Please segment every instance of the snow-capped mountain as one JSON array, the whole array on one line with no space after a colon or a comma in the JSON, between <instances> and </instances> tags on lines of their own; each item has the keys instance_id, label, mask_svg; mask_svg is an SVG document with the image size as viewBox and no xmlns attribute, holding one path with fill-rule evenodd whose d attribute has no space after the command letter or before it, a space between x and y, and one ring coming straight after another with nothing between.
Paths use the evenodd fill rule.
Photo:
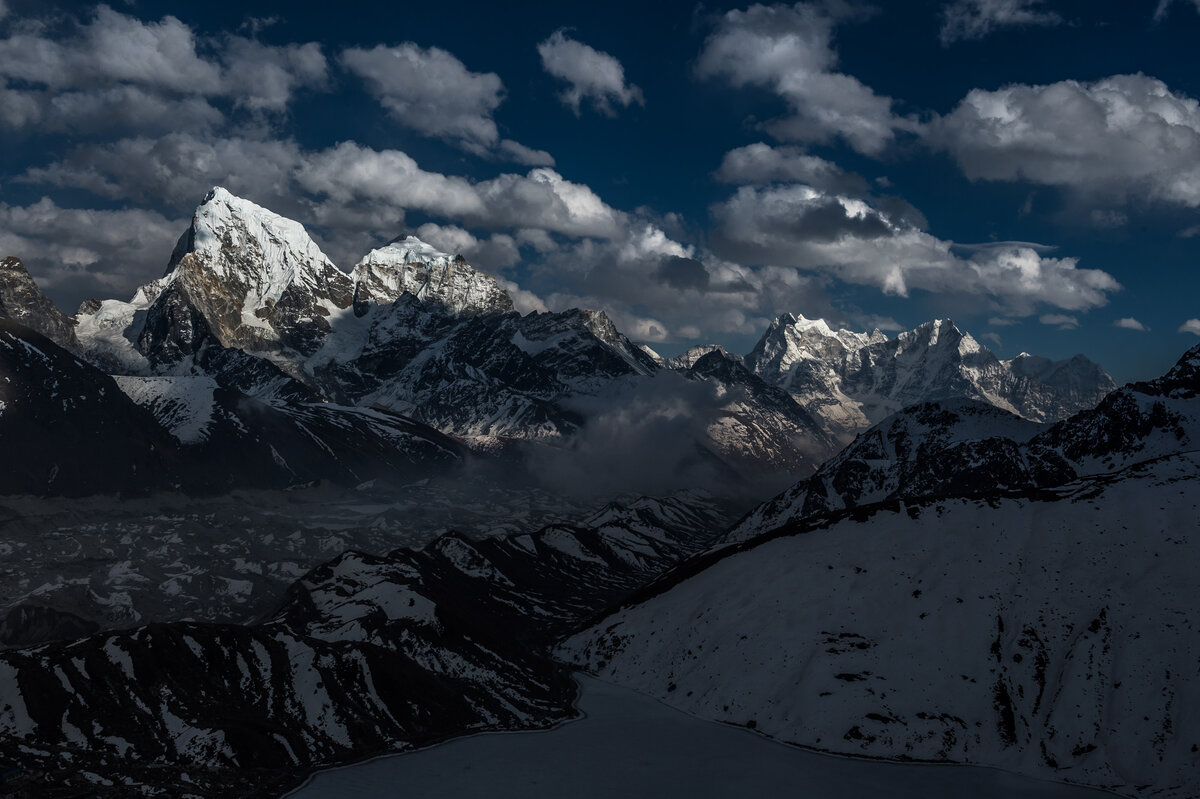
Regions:
<instances>
[{"instance_id":1,"label":"snow-capped mountain","mask_svg":"<svg viewBox=\"0 0 1200 799\"><path fill-rule=\"evenodd\" d=\"M696 494L668 501L644 499L625 505L610 504L580 523L476 540L450 533L419 549L399 549L383 557L349 551L316 568L295 583L281 607L258 625L162 623L0 654L0 758L25 766L42 792L97 792L117 784L126 792L177 791L182 783L197 796L259 796L291 787L313 768L483 730L540 728L571 718L575 690L567 668L546 656L545 645L660 574L667 567L704 546L728 518L711 500Z\"/></svg>"},{"instance_id":2,"label":"snow-capped mountain","mask_svg":"<svg viewBox=\"0 0 1200 799\"><path fill-rule=\"evenodd\" d=\"M768 490L812 472L855 432L913 402L958 397L978 399L1037 421L1054 420L1096 402L1112 385L1102 370L1081 357L1060 364L1026 356L1003 363L950 322L934 321L890 340L880 332L833 331L825 322L787 315L776 320L744 360L710 344L666 360L629 340L602 311L577 310L520 315L497 280L409 235L370 252L347 274L334 265L301 225L217 187L205 198L173 252L163 276L139 288L130 300L88 300L70 320L57 313L15 261L3 271L3 309L14 308L101 370L120 377L131 398L151 409L175 437L200 434L186 410L212 407L210 396L232 391L283 415L297 405L309 416L319 404L344 407L339 418L370 426L365 408L411 417L482 452L528 451L528 443L568 448L595 419L648 412L630 405L669 386L645 381L666 370L710 386L720 405L701 395L664 399L695 419L679 463L713 460L713 481L733 486L761 484Z\"/></svg>"},{"instance_id":3,"label":"snow-capped mountain","mask_svg":"<svg viewBox=\"0 0 1200 799\"><path fill-rule=\"evenodd\" d=\"M351 277L355 287L354 300L356 310L371 302L390 302L407 292L420 300L441 304L451 313L503 313L513 310L513 301L492 277L471 268L462 257L441 252L412 235L370 252L354 267Z\"/></svg>"},{"instance_id":4,"label":"snow-capped mountain","mask_svg":"<svg viewBox=\"0 0 1200 799\"><path fill-rule=\"evenodd\" d=\"M871 334L832 329L823 321L788 314L775 320L746 359L747 366L761 377L790 391L799 402L822 419L828 431L844 440L902 408L917 403L959 397L977 399L1034 421L1055 421L1094 405L1116 386L1109 375L1081 355L1060 363L1025 355L1004 362L948 320L934 320L890 339L877 329Z\"/></svg>"},{"instance_id":5,"label":"snow-capped mountain","mask_svg":"<svg viewBox=\"0 0 1200 799\"><path fill-rule=\"evenodd\" d=\"M1190 535L1200 503L1200 350L1197 346L1160 380L1128 386L1107 396L1097 407L1046 428L980 402L963 400L914 406L872 427L812 477L753 512L714 548L668 575L632 604L569 640L560 651L603 678L649 693L699 716L745 725L783 740L832 752L880 757L977 763L1106 788L1131 796L1192 797L1200 791L1194 746L1200 729L1188 710L1200 700L1200 636L1191 621L1192 572L1200 542Z\"/></svg>"},{"instance_id":6,"label":"snow-capped mountain","mask_svg":"<svg viewBox=\"0 0 1200 799\"><path fill-rule=\"evenodd\" d=\"M216 187L197 210L188 231L181 237L164 276L140 288L129 302L111 300L86 302L74 319L82 355L107 372L134 378L203 378L271 404L324 401L402 413L483 450L503 449L515 442L565 443L598 411L630 395L626 383L657 374L664 365L623 335L603 312L575 309L557 313L516 314L510 297L494 278L472 268L462 257L441 252L410 235L369 253L347 275L333 265L300 225ZM710 426L713 436L696 444L729 460L744 478L779 469L788 476L810 472L834 450L831 440L793 402L780 414L780 397L767 398L761 389L746 393L743 375L719 390L731 392L729 405ZM150 398L144 387L187 384L146 382L130 396ZM721 381L712 372L693 379Z\"/></svg>"},{"instance_id":7,"label":"snow-capped mountain","mask_svg":"<svg viewBox=\"0 0 1200 799\"><path fill-rule=\"evenodd\" d=\"M910 407L860 434L846 449L822 465L818 473L755 509L730 535L730 540L741 540L820 515L881 501L976 495L1055 486L1075 478L1109 473L1127 466L1200 445L1200 408L1194 403L1200 347L1189 351L1166 376L1151 382L1132 384L1109 394L1095 407L1050 426L1038 425L987 404L965 399Z\"/></svg>"}]
</instances>

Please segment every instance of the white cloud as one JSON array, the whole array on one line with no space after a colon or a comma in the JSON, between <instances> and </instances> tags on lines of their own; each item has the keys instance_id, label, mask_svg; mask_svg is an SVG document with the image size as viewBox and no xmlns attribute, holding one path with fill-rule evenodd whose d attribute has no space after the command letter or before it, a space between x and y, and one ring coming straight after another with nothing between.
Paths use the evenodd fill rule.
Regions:
<instances>
[{"instance_id":1,"label":"white cloud","mask_svg":"<svg viewBox=\"0 0 1200 799\"><path fill-rule=\"evenodd\" d=\"M1039 317L1039 320L1042 324L1056 326L1064 330L1072 330L1079 328L1079 322L1077 318L1072 316L1061 314L1046 314Z\"/></svg>"},{"instance_id":2,"label":"white cloud","mask_svg":"<svg viewBox=\"0 0 1200 799\"><path fill-rule=\"evenodd\" d=\"M627 107L634 103L645 105L641 88L626 82L623 65L614 57L566 36L563 30L559 30L537 46L543 67L549 74L569 85L559 94L560 98L578 117L584 100L590 100L595 109L608 116L616 116L615 106Z\"/></svg>"},{"instance_id":3,"label":"white cloud","mask_svg":"<svg viewBox=\"0 0 1200 799\"><path fill-rule=\"evenodd\" d=\"M514 163L531 166L555 166L555 160L551 154L545 151L533 149L509 139L502 139L498 145L498 152L501 157Z\"/></svg>"},{"instance_id":4,"label":"white cloud","mask_svg":"<svg viewBox=\"0 0 1200 799\"><path fill-rule=\"evenodd\" d=\"M218 97L253 112L283 112L298 88L324 88L328 77L325 59L317 43L270 46L242 37L226 36L213 46L214 55L201 55L194 31L172 15L155 22L146 22L100 5L87 22L75 24L63 37L47 37L44 27L30 27L0 40L0 125L12 129L36 127L55 132L87 133L105 129L136 130L144 134L215 127L224 122L224 114L211 103Z\"/></svg>"},{"instance_id":5,"label":"white cloud","mask_svg":"<svg viewBox=\"0 0 1200 799\"><path fill-rule=\"evenodd\" d=\"M503 84L496 73L473 73L453 54L435 47L426 49L410 42L393 47L379 45L371 49L351 48L342 52L341 59L346 68L363 79L368 89L398 122L425 135L453 140L477 152L487 151L501 138L492 115L503 99Z\"/></svg>"},{"instance_id":6,"label":"white cloud","mask_svg":"<svg viewBox=\"0 0 1200 799\"><path fill-rule=\"evenodd\" d=\"M975 40L983 38L998 29L1007 27L1050 26L1060 25L1064 20L1055 12L1038 10L1044 0L955 0L943 8L940 38L943 46L961 40Z\"/></svg>"},{"instance_id":7,"label":"white cloud","mask_svg":"<svg viewBox=\"0 0 1200 799\"><path fill-rule=\"evenodd\" d=\"M226 69L223 80L224 92L234 97L237 104L253 110L283 111L299 88L320 88L326 86L328 78L328 65L319 45L315 43L268 46L254 40L240 37L230 37L223 55L223 61Z\"/></svg>"},{"instance_id":8,"label":"white cloud","mask_svg":"<svg viewBox=\"0 0 1200 799\"><path fill-rule=\"evenodd\" d=\"M872 286L890 294L905 296L913 289L942 293L958 293L991 297L997 309L1013 315L1029 315L1041 303L1076 312L1106 304L1108 294L1121 288L1107 272L1077 268L1077 258L1048 258L1034 248L1017 244L971 248L967 258L954 253L954 245L892 218L862 200L828 194L804 185L758 188L746 186L712 209L717 228L712 236L717 254L734 261L792 267L830 275L849 284Z\"/></svg>"},{"instance_id":9,"label":"white cloud","mask_svg":"<svg viewBox=\"0 0 1200 799\"><path fill-rule=\"evenodd\" d=\"M1193 318L1187 320L1179 327L1177 332L1184 333L1191 333L1200 336L1200 319Z\"/></svg>"},{"instance_id":10,"label":"white cloud","mask_svg":"<svg viewBox=\"0 0 1200 799\"><path fill-rule=\"evenodd\" d=\"M162 88L189 94L217 94L221 87L221 73L218 65L203 59L197 54L195 37L190 28L175 17L169 16L158 22L146 23L102 5L96 8L93 19L79 29L74 37L59 42L33 33L19 33L0 41L0 75L57 89L92 87L118 81Z\"/></svg>"},{"instance_id":11,"label":"white cloud","mask_svg":"<svg viewBox=\"0 0 1200 799\"><path fill-rule=\"evenodd\" d=\"M1190 207L1200 207L1200 106L1194 98L1171 91L1162 81L1140 74L1115 76L1091 83L1067 81L1041 86L1013 85L994 91L972 90L951 113L934 121L927 130L928 142L951 153L967 177L973 180L1016 181L1064 187L1094 196L1097 201L1124 201L1132 195Z\"/></svg>"},{"instance_id":12,"label":"white cloud","mask_svg":"<svg viewBox=\"0 0 1200 799\"><path fill-rule=\"evenodd\" d=\"M8 16L9 10L5 1L6 0L0 0L0 20L4 19Z\"/></svg>"},{"instance_id":13,"label":"white cloud","mask_svg":"<svg viewBox=\"0 0 1200 799\"><path fill-rule=\"evenodd\" d=\"M1159 0L1153 18L1155 22L1160 22L1166 17L1169 10L1173 4L1173 0ZM1192 5L1200 12L1200 0L1191 0Z\"/></svg>"},{"instance_id":14,"label":"white cloud","mask_svg":"<svg viewBox=\"0 0 1200 799\"><path fill-rule=\"evenodd\" d=\"M426 136L446 140L476 155L501 157L526 165L551 165L554 160L547 152L532 149L512 140L502 140L493 114L504 100L504 85L497 73L472 73L454 54L436 47L422 48L411 41L392 47L380 45L370 49L348 48L341 53L341 63L363 80L368 90L398 123Z\"/></svg>"},{"instance_id":15,"label":"white cloud","mask_svg":"<svg viewBox=\"0 0 1200 799\"><path fill-rule=\"evenodd\" d=\"M735 87L760 86L774 91L787 102L792 115L766 123L766 130L775 137L786 140L825 142L839 136L862 153L877 154L893 140L896 129L908 129L911 124L892 115L892 99L877 95L854 77L834 71L838 60L831 44L833 28L837 21L830 8L849 13L849 6L822 5L798 3L792 7L756 5L724 14L707 40L696 66L699 77L725 80Z\"/></svg>"},{"instance_id":16,"label":"white cloud","mask_svg":"<svg viewBox=\"0 0 1200 799\"><path fill-rule=\"evenodd\" d=\"M63 208L47 198L27 206L14 206L0 203L0 252L20 256L42 289L52 293L72 311L81 300L91 296L129 296L135 287L161 274L173 244L187 224L182 220L170 220L155 212L140 210L115 211Z\"/></svg>"},{"instance_id":17,"label":"white cloud","mask_svg":"<svg viewBox=\"0 0 1200 799\"><path fill-rule=\"evenodd\" d=\"M1148 329L1141 322L1134 318L1130 317L1120 318L1114 321L1114 327L1138 331L1147 331Z\"/></svg>"},{"instance_id":18,"label":"white cloud","mask_svg":"<svg viewBox=\"0 0 1200 799\"><path fill-rule=\"evenodd\" d=\"M858 175L846 172L831 161L808 154L802 148L791 146L774 147L760 142L732 150L726 153L715 176L719 181L736 184L759 184L777 182L793 182L804 183L826 191L861 193L867 190L866 181Z\"/></svg>"},{"instance_id":19,"label":"white cloud","mask_svg":"<svg viewBox=\"0 0 1200 799\"><path fill-rule=\"evenodd\" d=\"M508 293L512 300L516 311L523 315L535 312L545 313L549 310L544 301L535 293L522 289L513 281L503 278L497 277L497 283Z\"/></svg>"},{"instance_id":20,"label":"white cloud","mask_svg":"<svg viewBox=\"0 0 1200 799\"><path fill-rule=\"evenodd\" d=\"M491 271L514 265L520 260L519 248L512 236L504 233L493 234L485 238L479 238L463 228L452 225L440 225L431 222L420 225L415 232L415 236L445 252L462 256L475 266Z\"/></svg>"}]
</instances>

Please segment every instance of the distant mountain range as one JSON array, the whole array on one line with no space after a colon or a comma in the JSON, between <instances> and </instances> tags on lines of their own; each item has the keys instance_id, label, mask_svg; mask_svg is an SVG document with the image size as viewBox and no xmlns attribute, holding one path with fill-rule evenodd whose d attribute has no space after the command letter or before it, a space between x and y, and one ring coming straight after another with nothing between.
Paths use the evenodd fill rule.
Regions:
<instances>
[{"instance_id":1,"label":"distant mountain range","mask_svg":"<svg viewBox=\"0 0 1200 799\"><path fill-rule=\"evenodd\" d=\"M740 358L713 344L667 360L626 338L603 312L583 310L520 315L494 278L410 236L368 253L348 274L333 264L299 225L217 187L204 200L170 257L164 275L137 290L131 300L89 300L70 318L50 304L15 257L0 262L0 315L51 340L31 344L70 373L29 379L101 383L109 374L124 397L149 412L158 430L114 395L103 401L125 409L110 418L132 426L125 447L145 451L156 436L154 481L191 490L217 490L226 485L275 485L323 478L352 483L392 472L402 476L427 459L433 465L456 462L467 452L529 456L541 446L562 447L604 414L648 393L688 410L687 435L674 428L680 478L736 490L769 490L812 472L858 431L911 403L956 397L976 398L1036 422L1052 422L1092 406L1115 387L1107 373L1081 356L1060 363L1027 356L1003 362L947 320L935 320L896 337L833 330L822 321L787 315L774 321L749 355ZM75 493L88 490L88 474L67 480L44 471L22 477L19 485L0 482L0 491ZM139 479L96 474L96 489L139 490ZM359 461L334 442L342 428L356 430L356 451L375 454ZM400 439L425 441L401 458L380 457ZM274 438L266 441L245 415L273 419ZM49 447L46 470L70 471ZM219 480L196 463L225 463ZM239 468L238 447L247 448L246 468ZM34 340L13 327L11 336Z\"/></svg>"},{"instance_id":2,"label":"distant mountain range","mask_svg":"<svg viewBox=\"0 0 1200 799\"><path fill-rule=\"evenodd\" d=\"M1026 355L1003 362L945 319L893 337L832 329L822 321L783 315L744 358L711 344L667 360L622 335L602 312L519 313L495 280L411 237L372 252L349 274L331 264L298 225L217 189L204 202L161 277L126 301L89 301L71 318L46 301L17 259L0 262L0 440L10 461L0 491L63 494L286 488L313 481L399 481L489 461L515 474L548 452L556 469L600 484L608 471L786 488L736 521L719 497L700 491L612 504L584 519L468 537L457 532L386 552L337 551L293 583L280 603L252 624L171 621L100 631L95 620L35 603L36 587L3 617L0 659L0 766L20 765L29 795L64 796L168 792L227 797L280 793L314 769L482 730L540 728L571 718L575 666L697 714L834 754L981 764L1112 789L1127 797L1196 797L1200 639L1193 622L1200 505L1200 346L1160 379L1116 389L1105 372L1082 357L1058 363ZM662 429L640 427L662 399L674 414ZM624 426L638 435L615 442L618 460L592 461Z\"/></svg>"}]
</instances>

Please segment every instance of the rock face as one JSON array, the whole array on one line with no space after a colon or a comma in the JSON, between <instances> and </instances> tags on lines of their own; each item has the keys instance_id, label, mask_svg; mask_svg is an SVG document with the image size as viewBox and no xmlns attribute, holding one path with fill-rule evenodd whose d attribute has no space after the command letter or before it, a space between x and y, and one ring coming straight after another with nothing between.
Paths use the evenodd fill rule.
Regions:
<instances>
[{"instance_id":1,"label":"rock face","mask_svg":"<svg viewBox=\"0 0 1200 799\"><path fill-rule=\"evenodd\" d=\"M730 535L730 540L744 540L777 528L829 513L883 501L979 495L1055 486L1078 477L1106 474L1139 462L1169 455L1200 442L1200 410L1192 400L1200 386L1200 347L1189 351L1166 376L1147 383L1132 384L1107 395L1099 405L1050 426L1034 424L988 404L969 400L928 403L908 408L860 434L846 449L822 465L818 473L755 509Z\"/></svg>"},{"instance_id":2,"label":"rock face","mask_svg":"<svg viewBox=\"0 0 1200 799\"><path fill-rule=\"evenodd\" d=\"M1200 508L1200 405L1200 352L1197 346L1162 379L1114 391L1097 407L1045 428L983 403L963 400L914 406L872 427L812 477L751 513L711 550L685 564L621 610L565 643L559 652L609 681L634 687L698 716L745 725L783 740L838 753L984 764L1111 789L1128 796L1192 797L1200 791L1194 751L1200 727L1186 710L1200 700L1200 632L1191 618L1191 573L1200 542L1188 533Z\"/></svg>"},{"instance_id":3,"label":"rock face","mask_svg":"<svg viewBox=\"0 0 1200 799\"><path fill-rule=\"evenodd\" d=\"M116 493L146 493L163 488L205 493L240 487L281 488L322 479L352 486L369 479L405 480L457 466L465 455L463 446L415 420L384 410L302 402L266 403L204 377L110 377L35 332L9 320L0 320L0 368L8 378L0 383L0 442L11 462L21 466L0 472L0 493L53 496Z\"/></svg>"},{"instance_id":4,"label":"rock face","mask_svg":"<svg viewBox=\"0 0 1200 799\"><path fill-rule=\"evenodd\" d=\"M401 549L383 557L349 551L310 572L294 585L280 610L257 626L160 624L0 655L0 757L35 774L41 795L72 791L100 795L116 781L121 790L177 791L183 772L196 796L258 796L292 786L311 768L482 730L539 728L570 718L574 688L567 668L548 657L544 646L705 545L727 517L705 498L695 495L670 501L646 500L606 507L578 525L555 525L535 532L473 541L451 533L418 550Z\"/></svg>"},{"instance_id":5,"label":"rock face","mask_svg":"<svg viewBox=\"0 0 1200 799\"><path fill-rule=\"evenodd\" d=\"M0 381L0 442L11 467L0 470L0 493L13 494L81 495L90 493L145 492L168 486L178 467L174 443L150 414L126 398L112 378L85 363L40 334L9 319L0 319L0 370L6 378Z\"/></svg>"},{"instance_id":6,"label":"rock face","mask_svg":"<svg viewBox=\"0 0 1200 799\"><path fill-rule=\"evenodd\" d=\"M800 403L822 418L829 432L845 440L888 415L916 403L960 397L980 400L1034 421L1056 421L1093 406L1116 387L1109 375L1081 355L1060 363L1025 355L1004 362L948 320L934 320L890 339L877 330L870 334L831 329L824 321L786 315L775 320L746 359L747 366L759 376L790 391Z\"/></svg>"},{"instance_id":7,"label":"rock face","mask_svg":"<svg viewBox=\"0 0 1200 799\"><path fill-rule=\"evenodd\" d=\"M0 318L8 318L45 336L64 348L75 349L78 345L72 320L61 312L40 290L20 260L15 257L5 257L0 262Z\"/></svg>"},{"instance_id":8,"label":"rock face","mask_svg":"<svg viewBox=\"0 0 1200 799\"><path fill-rule=\"evenodd\" d=\"M512 300L492 277L472 269L460 255L454 256L441 252L412 236L368 253L353 270L354 298L356 309L369 302L390 302L407 292L422 301L439 304L452 314L471 313L505 313L513 310Z\"/></svg>"},{"instance_id":9,"label":"rock face","mask_svg":"<svg viewBox=\"0 0 1200 799\"><path fill-rule=\"evenodd\" d=\"M138 343L143 353L167 362L195 351L203 342L202 333L207 333L222 346L252 351L292 350L304 354L311 353L329 328L328 317L349 307L353 293L352 280L329 260L300 225L217 188L209 194L194 215L191 226L178 243L148 311L145 329Z\"/></svg>"}]
</instances>

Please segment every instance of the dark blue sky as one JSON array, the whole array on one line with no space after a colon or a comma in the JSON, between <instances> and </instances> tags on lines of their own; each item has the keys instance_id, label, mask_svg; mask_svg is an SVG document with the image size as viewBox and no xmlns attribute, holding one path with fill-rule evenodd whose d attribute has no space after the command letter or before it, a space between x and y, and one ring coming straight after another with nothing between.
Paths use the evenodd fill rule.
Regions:
<instances>
[{"instance_id":1,"label":"dark blue sky","mask_svg":"<svg viewBox=\"0 0 1200 799\"><path fill-rule=\"evenodd\" d=\"M87 295L124 296L159 272L206 186L219 184L308 225L335 261L347 270L367 249L403 232L416 233L519 286L524 307L602 306L631 335L668 354L710 340L745 353L773 315L787 310L852 326L910 327L935 316L950 316L1004 358L1025 350L1057 358L1083 351L1123 380L1156 376L1197 339L1179 328L1199 316L1200 138L1199 2L972 0L868 5L839 2L768 6L679 3L321 3L190 4L146 1L101 6L6 0L0 10L0 248L23 257L54 299L69 309Z\"/></svg>"}]
</instances>

